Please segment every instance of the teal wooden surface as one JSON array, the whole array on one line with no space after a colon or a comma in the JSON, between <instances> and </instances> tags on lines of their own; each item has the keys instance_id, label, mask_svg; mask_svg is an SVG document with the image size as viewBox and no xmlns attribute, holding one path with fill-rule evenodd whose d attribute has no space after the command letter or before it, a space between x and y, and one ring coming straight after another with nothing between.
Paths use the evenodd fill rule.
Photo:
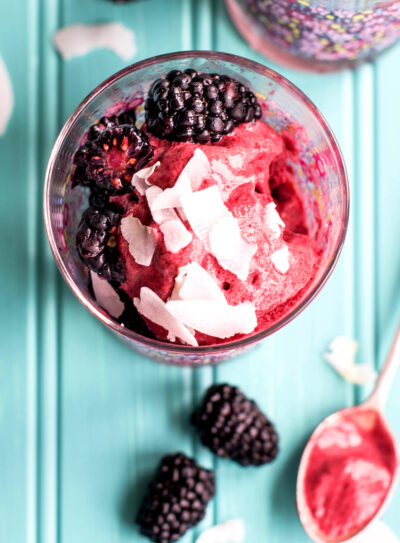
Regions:
<instances>
[{"instance_id":1,"label":"teal wooden surface","mask_svg":"<svg viewBox=\"0 0 400 543\"><path fill-rule=\"evenodd\" d=\"M294 497L296 472L302 447L315 425L332 411L360 400L367 393L344 383L325 363L321 356L331 339L341 333L360 340L360 359L380 366L400 309L400 226L399 215L400 185L399 138L400 45L357 71L329 75L307 74L278 68L314 100L328 120L340 142L350 174L352 201L349 233L340 262L322 293L297 319L247 355L217 367L195 370L165 367L133 354L85 311L63 283L50 256L42 225L41 195L45 165L58 130L80 100L103 79L125 65L110 51L96 51L85 57L62 61L51 46L52 33L59 27L76 22L121 21L136 32L138 51L135 60L170 51L194 48L232 52L267 63L244 43L229 21L222 0L149 0L119 7L101 0L22 0L8 3L0 21L0 52L10 72L17 103L6 134L0 138L1 189L0 212L2 266L0 270L0 436L0 542L23 543L108 543L145 542L131 522L146 480L163 453L179 449L196 456L202 464L216 468L218 491L203 523L181 540L190 543L204 527L237 516L245 518L248 543L308 542L296 516ZM188 415L206 387L215 380L237 384L254 397L276 423L281 437L281 452L275 464L259 469L245 469L214 457L202 448L188 423ZM388 418L400 438L400 381L398 377L388 405ZM384 516L392 528L400 534L400 489Z\"/></svg>"}]
</instances>

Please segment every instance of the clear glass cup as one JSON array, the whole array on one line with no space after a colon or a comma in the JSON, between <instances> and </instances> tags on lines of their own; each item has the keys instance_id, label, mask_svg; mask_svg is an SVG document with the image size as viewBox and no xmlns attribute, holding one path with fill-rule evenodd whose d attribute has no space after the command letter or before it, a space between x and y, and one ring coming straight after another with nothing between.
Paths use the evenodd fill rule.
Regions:
<instances>
[{"instance_id":1,"label":"clear glass cup","mask_svg":"<svg viewBox=\"0 0 400 543\"><path fill-rule=\"evenodd\" d=\"M379 53L400 39L400 1L348 0L226 0L227 8L238 30L253 48L272 60L291 68L315 71L332 71L347 68L353 68L363 61L372 60Z\"/></svg>"},{"instance_id":2,"label":"clear glass cup","mask_svg":"<svg viewBox=\"0 0 400 543\"><path fill-rule=\"evenodd\" d=\"M148 59L128 67L109 78L95 89L74 111L63 127L51 153L45 179L44 196L44 213L47 236L56 262L63 277L75 295L90 312L134 349L156 360L179 365L198 365L214 363L241 353L289 322L305 308L320 290L335 266L344 241L347 226L349 198L347 176L339 147L327 123L312 102L295 86L277 73L257 63L232 55L214 52L193 51L165 55ZM153 80L176 68L183 70L190 67L202 71L228 74L244 82L254 89L263 105L264 120L279 132L286 130L299 136L300 162L296 166L296 180L306 206L309 230L324 251L319 271L301 298L279 321L267 329L244 338L213 346L190 347L146 338L120 325L97 305L87 285L87 270L79 259L75 245L75 234L82 212L87 206L87 189L79 186L71 190L71 172L74 153L91 125L103 115L118 111L127 103L136 105L139 122L144 120L144 98ZM322 221L320 229L316 227L316 208Z\"/></svg>"}]
</instances>

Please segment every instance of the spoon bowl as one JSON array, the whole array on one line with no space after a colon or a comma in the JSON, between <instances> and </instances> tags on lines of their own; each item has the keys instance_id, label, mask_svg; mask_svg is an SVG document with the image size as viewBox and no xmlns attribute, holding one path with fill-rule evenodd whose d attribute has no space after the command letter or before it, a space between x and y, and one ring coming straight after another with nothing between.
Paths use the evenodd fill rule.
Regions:
<instances>
[{"instance_id":1,"label":"spoon bowl","mask_svg":"<svg viewBox=\"0 0 400 543\"><path fill-rule=\"evenodd\" d=\"M395 438L386 421L383 412L387 397L396 372L400 363L400 326L399 324L389 353L373 393L367 401L359 406L343 409L326 418L314 431L303 453L298 472L296 497L299 516L307 535L316 543L338 543L346 541L360 533L375 519L381 515L390 501L399 476L399 452ZM313 514L306 492L317 484L315 477L318 469L322 470L325 486L321 486L325 499L321 501L321 495ZM342 509L355 526L345 527L341 534L338 526L333 526L330 532L323 531L318 520L329 526L329 522L334 522L330 516L332 511L336 513ZM344 498L347 491L355 501L360 491L368 499L365 506L352 507ZM331 506L330 511L326 511L326 498ZM380 493L374 506L371 500ZM381 463L371 463L374 457ZM353 520L359 514L358 524ZM369 483L369 489L361 485Z\"/></svg>"}]
</instances>

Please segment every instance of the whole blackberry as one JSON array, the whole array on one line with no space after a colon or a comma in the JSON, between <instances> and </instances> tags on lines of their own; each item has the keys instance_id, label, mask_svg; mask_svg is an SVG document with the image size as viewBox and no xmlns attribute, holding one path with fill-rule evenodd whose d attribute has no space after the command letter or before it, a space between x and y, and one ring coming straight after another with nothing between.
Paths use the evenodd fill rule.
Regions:
<instances>
[{"instance_id":1,"label":"whole blackberry","mask_svg":"<svg viewBox=\"0 0 400 543\"><path fill-rule=\"evenodd\" d=\"M247 398L237 387L233 387L227 384L212 385L206 393L201 406L192 416L192 421L197 427L200 433L202 443L209 448L216 454L223 457L228 457L245 466L250 465L261 465L272 461L278 453L278 438L274 426L260 410L255 402Z\"/></svg>"},{"instance_id":2,"label":"whole blackberry","mask_svg":"<svg viewBox=\"0 0 400 543\"><path fill-rule=\"evenodd\" d=\"M131 190L131 180L134 173L144 167L153 156L153 149L146 134L134 126L125 124L113 126L104 130L93 140L89 140L80 147L75 156L75 163L78 168L85 168L87 183L104 191L109 195L118 194L123 194Z\"/></svg>"},{"instance_id":3,"label":"whole blackberry","mask_svg":"<svg viewBox=\"0 0 400 543\"><path fill-rule=\"evenodd\" d=\"M123 282L125 280L124 276L123 265L118 259L117 242L117 233L120 220L120 214L114 209L107 209L103 208L89 207L83 214L79 225L76 237L76 242L79 255L83 262L92 270L109 281Z\"/></svg>"},{"instance_id":4,"label":"whole blackberry","mask_svg":"<svg viewBox=\"0 0 400 543\"><path fill-rule=\"evenodd\" d=\"M239 81L225 75L201 73L189 68L183 72L176 70L169 72L166 77L158 79L152 84L145 104L147 129L153 134L160 138L178 141L194 141L200 143L215 142L233 130L235 125L261 118L262 113L261 108L253 92Z\"/></svg>"},{"instance_id":5,"label":"whole blackberry","mask_svg":"<svg viewBox=\"0 0 400 543\"><path fill-rule=\"evenodd\" d=\"M157 543L169 543L177 541L189 529L196 525L203 519L207 505L215 492L215 481L213 472L202 468L191 459L180 453L166 456L162 459L154 479L150 484L147 493L136 518L142 533Z\"/></svg>"}]
</instances>

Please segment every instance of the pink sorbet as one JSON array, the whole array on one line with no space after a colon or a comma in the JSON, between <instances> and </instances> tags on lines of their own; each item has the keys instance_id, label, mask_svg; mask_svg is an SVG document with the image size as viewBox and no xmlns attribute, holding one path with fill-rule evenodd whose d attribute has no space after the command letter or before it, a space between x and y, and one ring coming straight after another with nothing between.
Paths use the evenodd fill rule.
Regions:
<instances>
[{"instance_id":1,"label":"pink sorbet","mask_svg":"<svg viewBox=\"0 0 400 543\"><path fill-rule=\"evenodd\" d=\"M317 527L319 532L326 541L343 541L354 535L367 525L379 510L384 502L392 483L397 466L396 453L392 439L378 413L372 410L360 409L356 413L343 411L314 438L305 473L304 491L307 506L310 514Z\"/></svg>"},{"instance_id":2,"label":"pink sorbet","mask_svg":"<svg viewBox=\"0 0 400 543\"><path fill-rule=\"evenodd\" d=\"M155 148L154 158L150 165L161 162L148 181L162 189L173 187L182 171L197 149L201 149L208 159L212 172L196 190L201 190L214 185L218 186L225 205L237 221L244 241L257 247L251 261L247 277L243 279L221 266L207 244L195 235L188 221L182 220L186 228L193 236L192 241L177 253L170 252L165 245L164 238L159 226L153 219L145 195L137 194L138 200L130 194L113 198L125 211L125 217L131 215L139 219L143 225L152 226L156 239L156 248L150 264L145 266L137 263L130 252L128 244L120 230L118 244L126 264L126 281L121 286L131 298L139 297L141 287L149 287L165 302L171 296L179 268L194 261L203 267L217 283L229 304L234 305L249 302L254 306L258 324L252 333L264 330L283 318L306 295L318 269L321 257L321 253L314 239L309 236L302 199L298 192L294 181L292 168L288 164L288 156L296 160L296 149L294 143L279 135L265 123L260 121L253 124L242 124L218 143L201 145L194 143L171 142L151 137L151 142ZM265 222L265 211L267 204L275 201L277 210L285 225L278 240L267 230ZM244 337L240 333L227 338L214 337L194 330L198 345L210 345ZM167 330L146 318L147 327L161 340L167 340ZM288 270L271 255L283 248L288 258ZM278 261L283 254L278 253Z\"/></svg>"}]
</instances>

